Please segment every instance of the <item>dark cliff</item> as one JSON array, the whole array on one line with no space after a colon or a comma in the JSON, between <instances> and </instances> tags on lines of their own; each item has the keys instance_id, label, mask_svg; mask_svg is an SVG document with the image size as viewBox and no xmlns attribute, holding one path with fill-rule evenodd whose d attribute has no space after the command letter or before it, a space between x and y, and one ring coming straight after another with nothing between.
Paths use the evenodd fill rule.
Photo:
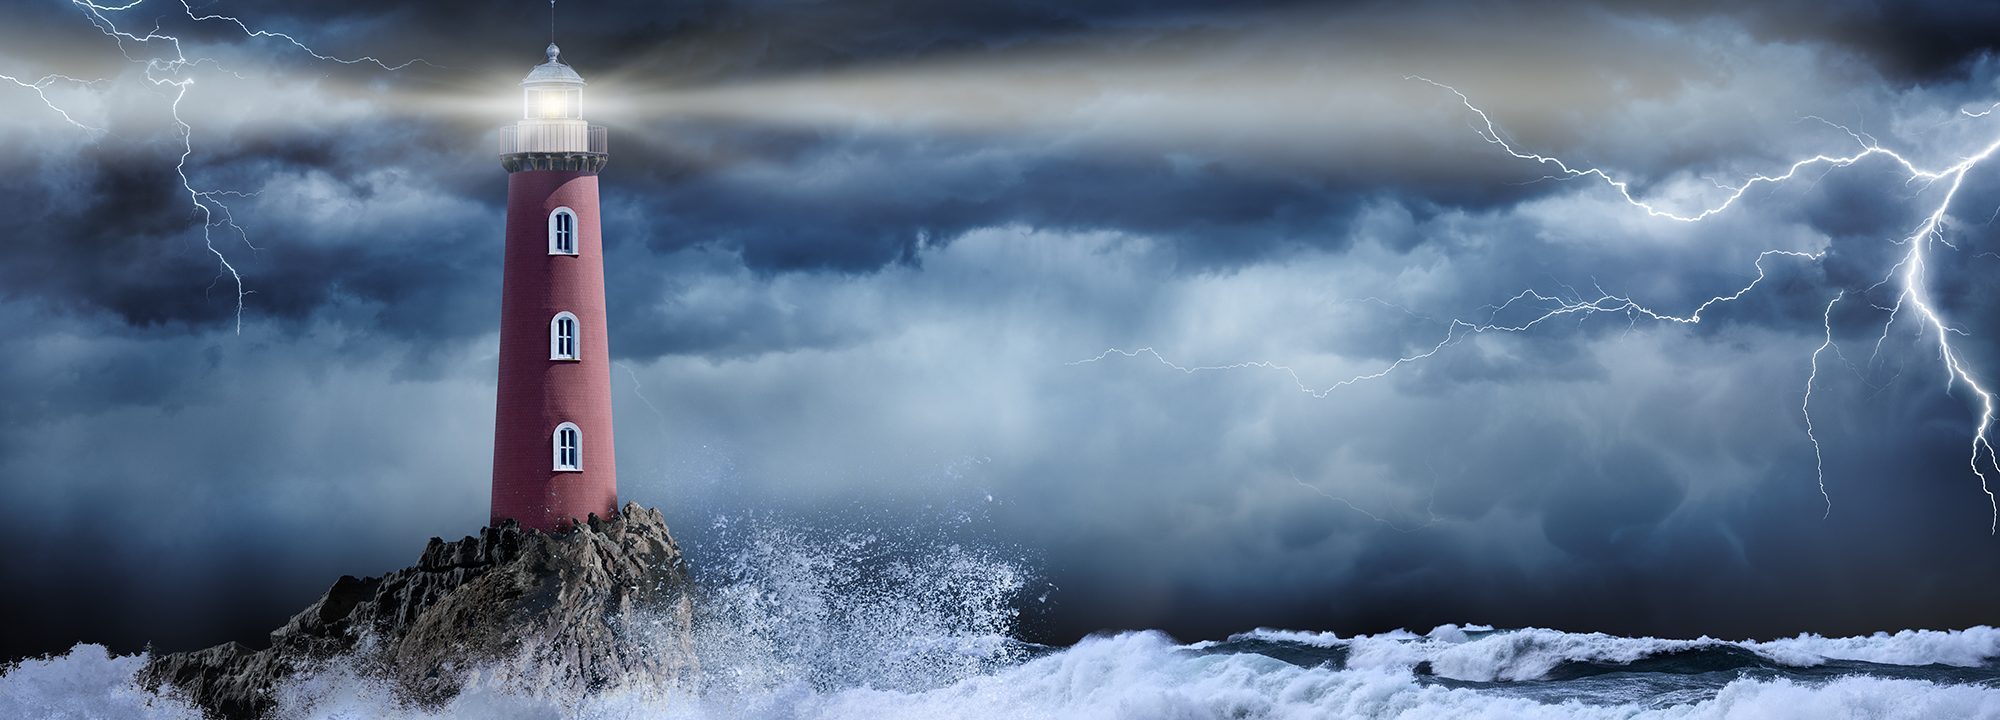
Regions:
<instances>
[{"instance_id":1,"label":"dark cliff","mask_svg":"<svg viewBox=\"0 0 2000 720\"><path fill-rule=\"evenodd\" d=\"M407 703L435 705L456 696L472 669L494 683L518 680L530 687L568 693L587 692L638 678L671 680L689 669L688 629L692 608L686 564L658 511L628 503L612 519L595 518L555 534L523 530L510 522L452 543L433 538L415 566L374 578L341 577L322 598L270 635L268 647L257 649L238 643L154 657L139 675L144 685L166 692L180 692L212 714L228 718L260 718L275 707L274 691L284 680L338 658L388 682Z\"/></svg>"}]
</instances>

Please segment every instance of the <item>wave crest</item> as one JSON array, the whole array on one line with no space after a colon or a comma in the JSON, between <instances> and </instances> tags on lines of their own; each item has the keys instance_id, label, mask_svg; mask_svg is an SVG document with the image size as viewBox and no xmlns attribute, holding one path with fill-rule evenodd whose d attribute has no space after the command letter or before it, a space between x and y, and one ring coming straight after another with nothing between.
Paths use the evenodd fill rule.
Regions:
<instances>
[{"instance_id":1,"label":"wave crest","mask_svg":"<svg viewBox=\"0 0 2000 720\"><path fill-rule=\"evenodd\" d=\"M2000 630L1985 626L1949 631L1913 630L1859 637L1831 638L1808 634L1781 640L1732 642L1703 637L1690 640L1622 637L1598 633L1572 633L1536 628L1495 632L1490 627L1445 625L1422 637L1406 631L1341 638L1333 634L1264 629L1236 635L1230 640L1287 643L1323 648L1345 648L1346 667L1357 669L1423 671L1454 680L1481 682L1548 680L1557 669L1572 664L1616 666L1700 653L1716 659L1711 670L1746 664L1730 658L1753 658L1748 661L1795 668L1818 667L1833 660L1912 667L1939 665L1966 668L1981 667L2000 655Z\"/></svg>"}]
</instances>

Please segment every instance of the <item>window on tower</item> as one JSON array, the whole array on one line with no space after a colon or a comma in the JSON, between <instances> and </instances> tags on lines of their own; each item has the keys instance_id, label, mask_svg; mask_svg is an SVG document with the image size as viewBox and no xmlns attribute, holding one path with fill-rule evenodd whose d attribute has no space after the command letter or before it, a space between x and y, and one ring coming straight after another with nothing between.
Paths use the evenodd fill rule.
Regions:
<instances>
[{"instance_id":1,"label":"window on tower","mask_svg":"<svg viewBox=\"0 0 2000 720\"><path fill-rule=\"evenodd\" d=\"M553 436L554 472L578 472L582 470L580 453L581 449L581 435L579 427L573 423L565 422L558 426Z\"/></svg>"},{"instance_id":2,"label":"window on tower","mask_svg":"<svg viewBox=\"0 0 2000 720\"><path fill-rule=\"evenodd\" d=\"M566 207L559 207L549 215L549 255L577 255L577 218L574 211Z\"/></svg>"},{"instance_id":3,"label":"window on tower","mask_svg":"<svg viewBox=\"0 0 2000 720\"><path fill-rule=\"evenodd\" d=\"M550 359L574 361L579 359L579 323L577 317L571 313L566 311L557 314L550 322Z\"/></svg>"}]
</instances>

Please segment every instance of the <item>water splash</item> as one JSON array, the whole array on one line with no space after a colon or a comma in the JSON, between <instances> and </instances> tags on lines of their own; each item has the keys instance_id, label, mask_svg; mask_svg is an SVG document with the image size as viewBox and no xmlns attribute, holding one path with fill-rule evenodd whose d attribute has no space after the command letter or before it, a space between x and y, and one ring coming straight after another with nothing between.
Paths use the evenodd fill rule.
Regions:
<instances>
[{"instance_id":1,"label":"water splash","mask_svg":"<svg viewBox=\"0 0 2000 720\"><path fill-rule=\"evenodd\" d=\"M945 530L830 530L764 518L723 518L689 551L697 589L691 626L682 617L632 618L634 654L658 659L590 691L557 680L572 674L526 648L517 659L491 666L443 669L467 674L463 691L440 707L415 707L358 654L317 664L277 689L279 718L533 718L786 717L801 698L828 697L856 691L922 694L1021 664L1038 648L1013 639L1030 571L998 551L958 541ZM112 656L99 645L79 645L68 654L0 669L0 717L200 719L200 714L178 700L144 692L133 681L146 656Z\"/></svg>"},{"instance_id":2,"label":"water splash","mask_svg":"<svg viewBox=\"0 0 2000 720\"><path fill-rule=\"evenodd\" d=\"M1092 637L1067 648L1045 648L1012 640L1032 573L1004 553L950 541L948 532L838 530L754 518L717 520L695 563L699 593L692 637L674 641L697 661L691 673L662 675L584 693L536 685L518 667L475 668L465 690L442 707L412 707L357 661L335 660L281 688L279 717L306 720L561 720L883 718L1146 718L1461 717L1649 719L1874 717L1889 718L2000 717L2000 630L1916 631L1845 639L1807 635L1773 641L1667 640L1476 626L1443 626L1424 636L1403 631L1373 636L1265 630L1185 646L1156 631ZM65 656L27 661L0 670L0 717L195 720L199 713L176 700L143 692L132 681L145 656L112 656L96 645L79 645Z\"/></svg>"},{"instance_id":3,"label":"water splash","mask_svg":"<svg viewBox=\"0 0 2000 720\"><path fill-rule=\"evenodd\" d=\"M938 539L920 539L860 530L827 532L753 522L726 522L715 559L691 558L703 595L696 604L694 647L702 668L700 693L706 697L744 697L792 688L819 691L855 687L910 691L939 687L1021 661L1032 648L1011 638L1018 618L1015 601L1027 585L1028 572L992 551Z\"/></svg>"}]
</instances>

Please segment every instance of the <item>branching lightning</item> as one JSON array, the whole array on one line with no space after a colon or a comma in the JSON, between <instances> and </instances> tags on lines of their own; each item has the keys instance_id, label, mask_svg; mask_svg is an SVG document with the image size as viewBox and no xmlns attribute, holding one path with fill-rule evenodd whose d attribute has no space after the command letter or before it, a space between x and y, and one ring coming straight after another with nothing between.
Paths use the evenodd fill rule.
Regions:
<instances>
[{"instance_id":1,"label":"branching lightning","mask_svg":"<svg viewBox=\"0 0 2000 720\"><path fill-rule=\"evenodd\" d=\"M50 86L58 82L65 82L82 86L92 86L103 83L103 80L84 80L60 74L48 74L31 83L7 74L0 74L0 80L4 80L22 88L34 91L47 108L61 117L67 123L80 129L95 133L103 133L104 129L89 125L77 120L47 96L47 91Z\"/></svg>"},{"instance_id":2,"label":"branching lightning","mask_svg":"<svg viewBox=\"0 0 2000 720\"><path fill-rule=\"evenodd\" d=\"M219 262L218 283L226 276L236 289L235 332L241 335L246 296L255 292L246 288L242 274L216 244L214 233L219 227L233 231L244 244L254 250L247 231L237 223L224 197L248 197L256 194L227 190L198 188L188 174L186 165L193 153L193 128L181 113L181 106L196 81L191 71L205 64L237 78L242 76L222 68L219 62L207 57L189 58L180 37L163 33L158 26L143 33L123 29L114 17L143 5L147 0L135 0L122 4L101 4L88 0L70 1L100 33L111 39L125 59L141 66L145 81L158 88L171 88L170 112L182 143L174 168L193 212L201 216L204 247ZM251 39L279 39L317 60L346 64L371 64L392 72L423 60L416 59L393 65L369 56L346 58L321 53L289 34L254 28L235 16L196 13L187 0L178 0L183 14L192 22L218 22L232 25ZM107 80L84 80L58 74L49 74L31 83L10 75L0 74L0 79L35 92L43 104L69 124L87 132L101 134L107 131L81 122L47 96L47 89L58 81L93 87ZM152 52L155 47L167 48L165 52ZM134 56L134 48L142 49L141 56Z\"/></svg>"},{"instance_id":3,"label":"branching lightning","mask_svg":"<svg viewBox=\"0 0 2000 720\"><path fill-rule=\"evenodd\" d=\"M1341 505L1391 529L1403 533L1413 533L1434 526L1442 520L1434 511L1437 486L1435 470L1433 470L1433 481L1428 502L1425 508L1426 520L1422 523L1411 526L1406 526L1386 517L1377 514L1357 505L1344 497L1335 495L1320 487L1300 479L1295 471L1289 471L1289 475L1293 482L1303 488Z\"/></svg>"},{"instance_id":4,"label":"branching lightning","mask_svg":"<svg viewBox=\"0 0 2000 720\"><path fill-rule=\"evenodd\" d=\"M1147 355L1169 368L1186 374L1254 368L1284 372L1301 392L1318 400L1343 387L1382 378L1403 366L1427 359L1470 336L1491 332L1525 332L1548 321L1562 317L1621 312L1658 321L1698 325L1711 307L1741 298L1766 278L1764 259L1775 255L1817 260L1823 254L1771 249L1761 254L1755 264L1758 276L1743 287L1731 293L1710 298L1687 315L1675 315L1654 310L1628 297L1605 293L1594 299L1571 299L1527 289L1500 304L1489 307L1488 321L1474 321L1457 318L1450 320L1444 336L1436 343L1417 353L1400 357L1385 367L1322 386L1309 385L1292 367L1266 361L1247 361L1220 365L1186 366L1173 362L1151 347L1128 350L1111 348L1093 357L1068 363L1078 365L1102 361L1114 355L1130 358ZM1495 322L1491 319L1517 306L1537 307L1539 314L1524 322L1509 324Z\"/></svg>"},{"instance_id":5,"label":"branching lightning","mask_svg":"<svg viewBox=\"0 0 2000 720\"><path fill-rule=\"evenodd\" d=\"M1961 384L1976 396L1977 415L1967 464L1989 500L1992 520L1988 531L2000 535L2000 502L1990 484L1989 472L2000 472L2000 461L1991 440L1996 411L1995 398L1951 340L1969 334L1947 322L1928 295L1930 250L1935 243L1953 247L1945 235L1946 216L1970 172L2000 150L2000 138L1946 168L1929 170L1877 142L1875 138L1816 117L1808 117L1848 133L1860 150L1845 155L1819 154L1793 161L1781 173L1755 176L1735 184L1710 181L1727 194L1718 202L1693 212L1668 210L1634 194L1630 183L1598 168L1574 166L1558 158L1521 150L1504 137L1490 116L1456 88L1416 75L1405 79L1426 83L1451 93L1476 119L1472 128L1481 139L1515 158L1530 161L1554 171L1547 179L1596 179L1618 194L1623 201L1654 219L1696 224L1732 208L1755 186L1784 184L1811 168L1839 169L1876 157L1901 167L1908 184L1927 189L1943 184L1943 196L1910 234L1890 241L1907 250L1863 295L1888 286L1897 293L1893 305L1871 304L1886 315L1881 336L1875 344L1877 354L1897 320L1911 314L1921 323L1917 337L1934 336L1938 355L1945 373L1947 394ZM1428 359L1464 339L1487 332L1523 333L1546 321L1562 317L1624 312L1629 318L1697 325L1711 308L1743 298L1766 279L1765 260L1778 256L1817 263L1825 253L1766 249L1754 261L1755 277L1733 292L1712 296L1684 315L1657 310L1626 297L1599 290L1597 299L1586 300L1572 290L1568 299L1528 289L1489 309L1485 321L1450 319L1442 340L1417 353L1401 357L1378 369L1321 386L1309 385L1292 367L1268 361L1248 361L1214 365L1184 365L1171 360L1150 346L1131 350L1113 348L1070 365L1101 362L1115 355L1131 359L1144 355L1173 370L1188 374L1241 369L1277 370L1287 375L1299 391L1318 399L1346 386L1381 378L1405 366ZM1823 341L1811 353L1801 407L1808 440L1813 448L1818 486L1830 518L1832 503L1826 486L1824 455L1812 421L1812 395L1819 376L1820 358L1829 351L1840 354L1833 332L1833 310L1849 294L1843 289L1823 307ZM1492 319L1518 305L1539 311L1527 322L1501 323ZM1965 117L1982 118L2000 108L1998 104L1983 111L1960 110Z\"/></svg>"}]
</instances>

